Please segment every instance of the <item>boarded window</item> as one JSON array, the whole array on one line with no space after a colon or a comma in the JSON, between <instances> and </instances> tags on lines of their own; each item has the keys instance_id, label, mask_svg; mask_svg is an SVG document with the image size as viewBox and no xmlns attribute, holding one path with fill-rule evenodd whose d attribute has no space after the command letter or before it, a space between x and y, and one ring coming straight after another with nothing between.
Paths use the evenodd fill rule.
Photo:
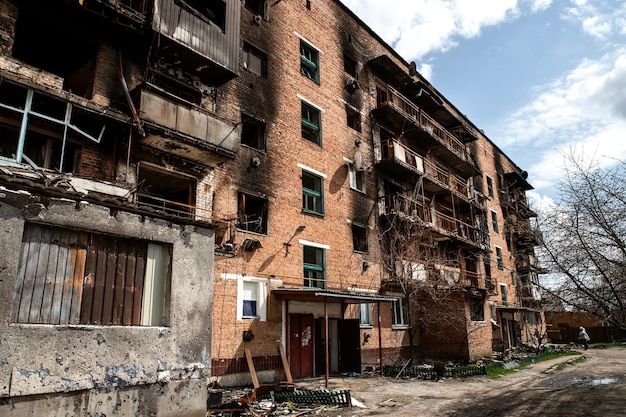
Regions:
<instances>
[{"instance_id":1,"label":"boarded window","mask_svg":"<svg viewBox=\"0 0 626 417\"><path fill-rule=\"evenodd\" d=\"M11 322L20 323L69 325L74 324L157 326L166 325L167 303L169 298L170 246L139 240L64 229L45 225L27 224L25 228L13 301Z\"/></svg>"}]
</instances>

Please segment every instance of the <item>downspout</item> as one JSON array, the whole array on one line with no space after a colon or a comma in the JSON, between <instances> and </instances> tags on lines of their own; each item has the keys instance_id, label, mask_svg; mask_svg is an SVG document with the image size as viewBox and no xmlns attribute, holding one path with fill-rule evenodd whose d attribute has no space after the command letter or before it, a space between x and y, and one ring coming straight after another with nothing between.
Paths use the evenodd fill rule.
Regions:
<instances>
[{"instance_id":1,"label":"downspout","mask_svg":"<svg viewBox=\"0 0 626 417\"><path fill-rule=\"evenodd\" d=\"M382 345L381 324L381 319L380 308L381 304L379 300L377 303L377 317L378 339L379 360L380 366L380 376L382 377L384 376L383 367L383 360Z\"/></svg>"},{"instance_id":2,"label":"downspout","mask_svg":"<svg viewBox=\"0 0 626 417\"><path fill-rule=\"evenodd\" d=\"M324 305L325 327L325 387L328 388L329 382L329 321L327 307L327 300L328 299L324 298Z\"/></svg>"}]
</instances>

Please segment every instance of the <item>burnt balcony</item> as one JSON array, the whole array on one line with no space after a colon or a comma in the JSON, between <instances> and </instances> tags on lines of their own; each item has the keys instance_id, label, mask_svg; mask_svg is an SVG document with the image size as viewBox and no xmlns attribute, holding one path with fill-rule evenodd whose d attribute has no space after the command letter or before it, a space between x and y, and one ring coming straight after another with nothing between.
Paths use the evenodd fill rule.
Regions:
<instances>
[{"instance_id":1,"label":"burnt balcony","mask_svg":"<svg viewBox=\"0 0 626 417\"><path fill-rule=\"evenodd\" d=\"M99 15L105 16L123 23L131 23L141 27L146 21L146 17L150 2L143 0L92 0L90 1L80 1L79 4L83 7Z\"/></svg>"},{"instance_id":2,"label":"burnt balcony","mask_svg":"<svg viewBox=\"0 0 626 417\"><path fill-rule=\"evenodd\" d=\"M467 151L464 142L440 125L437 121L395 89L377 79L376 100L376 108L372 111L375 118L384 122L398 132L403 132L409 140L414 140L422 147L443 160L457 171L467 175L474 175L477 171L477 167Z\"/></svg>"},{"instance_id":3,"label":"burnt balcony","mask_svg":"<svg viewBox=\"0 0 626 417\"><path fill-rule=\"evenodd\" d=\"M509 188L509 191L501 191L501 202L507 210L512 211L522 218L526 218L537 217L537 213L530 207L524 190L517 188Z\"/></svg>"},{"instance_id":4,"label":"burnt balcony","mask_svg":"<svg viewBox=\"0 0 626 417\"><path fill-rule=\"evenodd\" d=\"M140 89L132 93L139 96L138 114L147 132L146 136L140 139L140 143L180 157L210 166L224 161L226 157L233 158L238 149L240 141L240 127L219 119L213 115L198 108L162 96L146 89Z\"/></svg>"},{"instance_id":5,"label":"burnt balcony","mask_svg":"<svg viewBox=\"0 0 626 417\"><path fill-rule=\"evenodd\" d=\"M484 248L486 240L486 234L479 228L467 222L438 210L431 208L427 199L412 198L403 194L395 194L384 196L385 214L389 216L396 215L409 221L421 224L428 233L436 240L445 240L456 239L458 242L465 243L473 247Z\"/></svg>"},{"instance_id":6,"label":"burnt balcony","mask_svg":"<svg viewBox=\"0 0 626 417\"><path fill-rule=\"evenodd\" d=\"M447 190L451 191L466 201L469 201L473 195L473 191L466 180L444 168L438 164L428 159L424 158L419 154L397 140L391 139L380 142L380 146L376 152L376 163L382 168L393 174L406 176L406 174L415 176L422 175L430 181L430 191L435 193L443 190Z\"/></svg>"}]
</instances>

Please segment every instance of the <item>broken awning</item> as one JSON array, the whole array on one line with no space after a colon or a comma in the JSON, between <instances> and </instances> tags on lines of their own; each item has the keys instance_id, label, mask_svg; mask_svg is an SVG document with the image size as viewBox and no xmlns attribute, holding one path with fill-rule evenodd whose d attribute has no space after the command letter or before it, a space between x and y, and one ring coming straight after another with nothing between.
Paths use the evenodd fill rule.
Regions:
<instances>
[{"instance_id":1,"label":"broken awning","mask_svg":"<svg viewBox=\"0 0 626 417\"><path fill-rule=\"evenodd\" d=\"M272 290L272 292L278 299L285 300L310 301L315 302L324 302L350 304L370 303L379 302L392 302L396 300L396 297L362 293L314 288L282 288Z\"/></svg>"}]
</instances>

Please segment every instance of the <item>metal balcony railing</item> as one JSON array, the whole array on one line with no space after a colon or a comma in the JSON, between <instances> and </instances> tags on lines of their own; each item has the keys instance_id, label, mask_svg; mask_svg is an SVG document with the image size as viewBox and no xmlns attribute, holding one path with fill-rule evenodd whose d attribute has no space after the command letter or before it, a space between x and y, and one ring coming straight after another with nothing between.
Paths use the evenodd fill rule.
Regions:
<instances>
[{"instance_id":1,"label":"metal balcony railing","mask_svg":"<svg viewBox=\"0 0 626 417\"><path fill-rule=\"evenodd\" d=\"M462 160L474 165L472 160L468 156L464 143L438 123L430 116L415 104L409 100L392 87L377 79L377 109L386 106L392 108L426 132L438 142Z\"/></svg>"},{"instance_id":2,"label":"metal balcony railing","mask_svg":"<svg viewBox=\"0 0 626 417\"><path fill-rule=\"evenodd\" d=\"M211 211L200 207L169 200L143 193L137 193L135 203L137 207L160 213L164 213L168 215L177 216L186 219L205 221L211 221Z\"/></svg>"}]
</instances>

